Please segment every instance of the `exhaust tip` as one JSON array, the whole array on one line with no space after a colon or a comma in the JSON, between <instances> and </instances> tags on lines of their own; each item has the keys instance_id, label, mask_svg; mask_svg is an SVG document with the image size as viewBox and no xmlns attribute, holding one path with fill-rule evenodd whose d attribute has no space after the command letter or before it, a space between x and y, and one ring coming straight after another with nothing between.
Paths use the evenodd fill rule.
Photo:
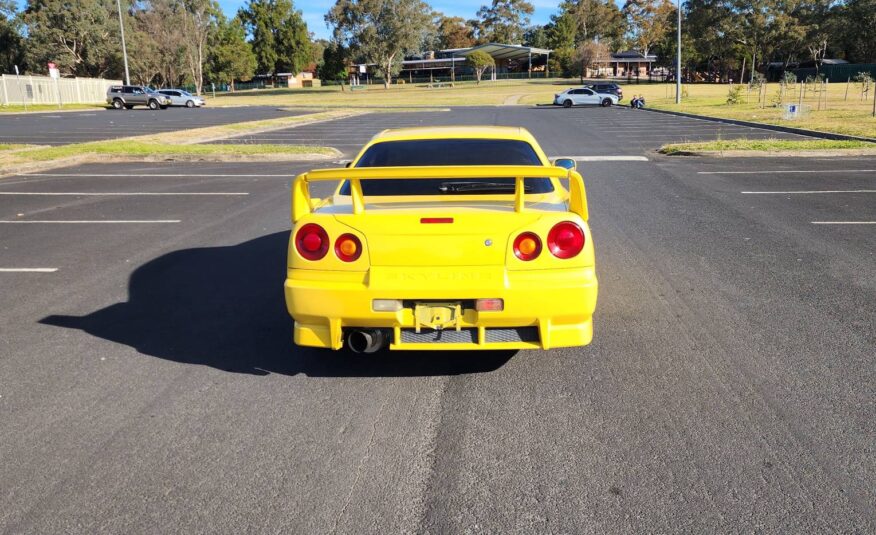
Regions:
<instances>
[{"instance_id":1,"label":"exhaust tip","mask_svg":"<svg viewBox=\"0 0 876 535\"><path fill-rule=\"evenodd\" d=\"M359 329L355 330L351 330L347 336L347 346L353 353L360 354L369 354L374 353L381 349L385 345L387 338L382 330L376 329L362 330Z\"/></svg>"}]
</instances>

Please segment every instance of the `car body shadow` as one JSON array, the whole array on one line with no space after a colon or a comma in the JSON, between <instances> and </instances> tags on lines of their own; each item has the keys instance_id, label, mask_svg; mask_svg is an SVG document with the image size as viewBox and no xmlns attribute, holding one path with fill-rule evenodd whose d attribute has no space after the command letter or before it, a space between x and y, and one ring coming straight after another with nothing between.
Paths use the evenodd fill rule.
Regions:
<instances>
[{"instance_id":1,"label":"car body shadow","mask_svg":"<svg viewBox=\"0 0 876 535\"><path fill-rule=\"evenodd\" d=\"M513 356L513 352L387 352L368 356L295 346L292 341L292 321L286 310L283 296L288 232L277 232L233 246L186 249L169 253L138 267L129 278L129 301L117 303L83 316L52 315L40 320L43 324L81 330L97 337L132 347L142 354L181 363L203 365L230 372L264 375L272 373L293 375L301 373L311 376L359 376L363 377L449 375L488 372L499 368Z\"/></svg>"}]
</instances>

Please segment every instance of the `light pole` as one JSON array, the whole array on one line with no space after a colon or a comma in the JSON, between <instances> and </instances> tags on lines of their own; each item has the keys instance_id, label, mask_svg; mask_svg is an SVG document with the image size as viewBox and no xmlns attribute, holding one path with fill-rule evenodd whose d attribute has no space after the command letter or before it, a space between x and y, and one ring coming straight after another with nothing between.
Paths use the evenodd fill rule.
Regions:
<instances>
[{"instance_id":1,"label":"light pole","mask_svg":"<svg viewBox=\"0 0 876 535\"><path fill-rule=\"evenodd\" d=\"M676 67L676 104L680 104L682 95L681 94L681 21L681 12L682 0L677 0L677 44Z\"/></svg>"},{"instance_id":2,"label":"light pole","mask_svg":"<svg viewBox=\"0 0 876 535\"><path fill-rule=\"evenodd\" d=\"M117 6L120 25L121 37L125 74L125 81L126 85L130 85L130 80L128 64L128 60L126 50L124 30L120 0L117 0Z\"/></svg>"}]
</instances>

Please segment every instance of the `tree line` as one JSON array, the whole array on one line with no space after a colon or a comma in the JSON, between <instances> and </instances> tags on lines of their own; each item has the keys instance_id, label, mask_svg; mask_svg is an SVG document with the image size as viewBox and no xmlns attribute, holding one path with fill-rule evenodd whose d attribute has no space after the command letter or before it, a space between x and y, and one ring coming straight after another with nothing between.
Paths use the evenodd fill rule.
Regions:
<instances>
[{"instance_id":1,"label":"tree line","mask_svg":"<svg viewBox=\"0 0 876 535\"><path fill-rule=\"evenodd\" d=\"M131 82L144 85L167 86L193 85L200 94L205 82L233 84L236 80L248 80L258 73L297 73L317 60L315 46L300 11L296 10L291 0L251 0L230 19L223 13L216 0L122 0L121 5ZM64 76L123 78L124 73L119 16L115 0L78 0L74 5L64 0L29 0L20 13L9 0L0 0L0 71L9 73L16 64L25 72L45 73L47 62L54 62Z\"/></svg>"},{"instance_id":2,"label":"tree line","mask_svg":"<svg viewBox=\"0 0 876 535\"><path fill-rule=\"evenodd\" d=\"M630 49L658 56L658 63L671 66L676 52L676 5L670 0L628 0L621 6L613 0L562 0L546 25L530 24L534 8L527 0L494 0L480 7L471 20L436 12L425 0L337 0L324 17L332 38L315 40L292 0L250 0L231 18L222 13L216 0L121 0L132 82L163 86L194 85L199 92L205 82L228 83L253 77L316 68L321 79L345 80L349 63L374 63L378 75L390 84L405 58L423 51L468 47L487 42L522 44L553 50L549 67L554 75L575 76L610 52ZM876 63L876 0L686 0L682 5L683 27L682 56L687 70L702 73L706 79L720 79L770 62L787 66L799 61L841 58L854 63ZM44 72L47 61L56 63L64 75L119 78L123 72L116 0L28 0L20 12L10 0L0 0L0 72L11 72L13 64L33 73Z\"/></svg>"}]
</instances>

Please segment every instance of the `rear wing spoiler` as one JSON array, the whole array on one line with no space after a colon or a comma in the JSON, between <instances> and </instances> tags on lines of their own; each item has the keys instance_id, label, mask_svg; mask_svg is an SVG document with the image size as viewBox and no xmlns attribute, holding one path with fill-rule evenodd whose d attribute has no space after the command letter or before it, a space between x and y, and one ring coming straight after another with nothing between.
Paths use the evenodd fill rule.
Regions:
<instances>
[{"instance_id":1,"label":"rear wing spoiler","mask_svg":"<svg viewBox=\"0 0 876 535\"><path fill-rule=\"evenodd\" d=\"M297 221L313 211L309 188L311 182L349 180L353 214L362 214L365 210L365 200L360 180L403 179L407 180L426 179L480 179L515 178L514 207L517 212L523 211L525 198L524 177L565 178L569 180L569 210L577 214L584 220L588 220L588 210L583 179L578 172L559 167L500 165L495 166L424 166L390 167L340 168L316 170L298 175L293 182L292 193L292 221Z\"/></svg>"}]
</instances>

